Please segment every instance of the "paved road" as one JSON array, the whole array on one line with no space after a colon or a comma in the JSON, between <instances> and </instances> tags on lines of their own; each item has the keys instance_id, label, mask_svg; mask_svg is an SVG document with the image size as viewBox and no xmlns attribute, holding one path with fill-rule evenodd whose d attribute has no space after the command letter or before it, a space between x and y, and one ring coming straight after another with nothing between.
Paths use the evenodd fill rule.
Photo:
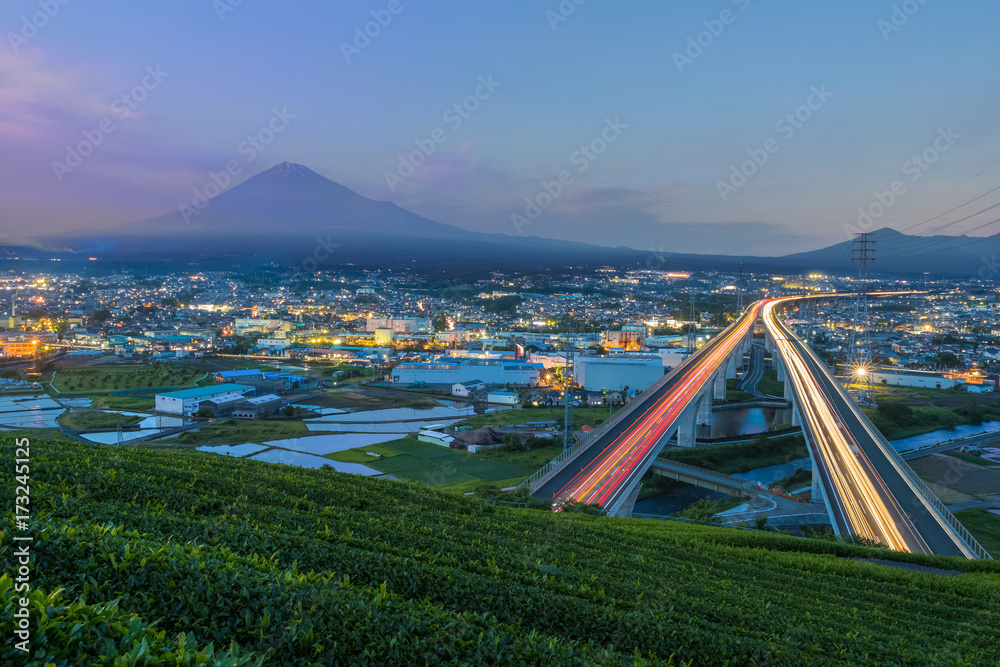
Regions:
<instances>
[{"instance_id":1,"label":"paved road","mask_svg":"<svg viewBox=\"0 0 1000 667\"><path fill-rule=\"evenodd\" d=\"M658 452L663 440L673 429L682 413L693 403L752 328L761 307L759 302L747 309L743 316L685 363L665 386L661 387L624 421L588 448L586 452L561 470L541 488L535 490L536 497L553 497L558 500L571 499L615 510L647 469Z\"/></svg>"},{"instance_id":2,"label":"paved road","mask_svg":"<svg viewBox=\"0 0 1000 667\"><path fill-rule=\"evenodd\" d=\"M864 535L897 549L950 556L966 555L939 522L935 513L930 512L910 486L895 462L884 453L873 432L849 397L845 396L827 370L804 345L788 331L772 313L773 305L765 311L765 321L780 350L805 419L809 425L809 439L818 465L823 487L831 506L832 518L842 533Z\"/></svg>"}]
</instances>

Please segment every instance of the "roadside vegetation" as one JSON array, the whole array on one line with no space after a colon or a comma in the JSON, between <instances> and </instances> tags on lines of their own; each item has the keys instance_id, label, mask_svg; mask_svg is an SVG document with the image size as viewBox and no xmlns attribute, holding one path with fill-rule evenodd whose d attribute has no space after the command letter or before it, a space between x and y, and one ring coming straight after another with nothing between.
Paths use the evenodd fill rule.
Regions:
<instances>
[{"instance_id":1,"label":"roadside vegetation","mask_svg":"<svg viewBox=\"0 0 1000 667\"><path fill-rule=\"evenodd\" d=\"M660 457L725 474L741 473L756 469L773 465L778 465L809 456L803 435L784 436L770 439L763 434L758 434L751 442L712 445L689 448L676 448L665 450L661 453Z\"/></svg>"},{"instance_id":2,"label":"roadside vegetation","mask_svg":"<svg viewBox=\"0 0 1000 667\"><path fill-rule=\"evenodd\" d=\"M726 399L714 399L714 404L746 402L750 402L761 399L752 394L736 388L740 381L739 379L730 378L726 380ZM784 396L784 382L778 381L776 370L770 370L765 372L763 377L758 383L757 387L760 392L766 395L780 398Z\"/></svg>"},{"instance_id":3,"label":"roadside vegetation","mask_svg":"<svg viewBox=\"0 0 1000 667\"><path fill-rule=\"evenodd\" d=\"M1000 559L1000 515L995 514L984 508L970 508L954 512L956 517L982 546L996 559Z\"/></svg>"}]
</instances>

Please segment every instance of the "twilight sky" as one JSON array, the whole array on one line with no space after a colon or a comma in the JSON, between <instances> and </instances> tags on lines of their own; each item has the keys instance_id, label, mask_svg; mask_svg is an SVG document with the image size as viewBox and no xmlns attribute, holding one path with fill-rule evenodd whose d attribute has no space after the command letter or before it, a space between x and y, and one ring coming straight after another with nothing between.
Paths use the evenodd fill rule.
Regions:
<instances>
[{"instance_id":1,"label":"twilight sky","mask_svg":"<svg viewBox=\"0 0 1000 667\"><path fill-rule=\"evenodd\" d=\"M876 214L872 224L923 233L1000 201L1000 194L969 201L1000 183L997 65L1000 7L995 0L842 0L838 2L723 0L692 2L581 0L192 0L145 2L130 0L8 0L0 13L0 229L7 241L87 227L100 228L174 211L233 161L239 168L229 187L284 160L302 164L373 199L389 200L432 219L488 233L523 234L666 251L777 255L845 240L844 224L857 221L860 206ZM946 233L1000 231L988 212L948 227ZM875 195L900 182L883 212Z\"/></svg>"}]
</instances>

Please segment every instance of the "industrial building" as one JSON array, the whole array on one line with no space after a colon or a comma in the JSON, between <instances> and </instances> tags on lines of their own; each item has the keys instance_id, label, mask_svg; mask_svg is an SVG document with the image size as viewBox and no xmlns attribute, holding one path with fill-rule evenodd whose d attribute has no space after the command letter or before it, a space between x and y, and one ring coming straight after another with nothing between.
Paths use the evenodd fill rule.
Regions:
<instances>
[{"instance_id":1,"label":"industrial building","mask_svg":"<svg viewBox=\"0 0 1000 667\"><path fill-rule=\"evenodd\" d=\"M451 386L474 378L491 385L499 385L534 386L538 384L541 365L522 361L510 360L456 359L448 358L429 363L401 363L392 370L392 382L407 385L421 382L428 385L434 384Z\"/></svg>"},{"instance_id":2,"label":"industrial building","mask_svg":"<svg viewBox=\"0 0 1000 667\"><path fill-rule=\"evenodd\" d=\"M370 317L366 321L366 331L370 332L374 332L380 329L390 329L397 334L420 333L432 333L432 327L431 320L427 318L406 317L402 318Z\"/></svg>"},{"instance_id":3,"label":"industrial building","mask_svg":"<svg viewBox=\"0 0 1000 667\"><path fill-rule=\"evenodd\" d=\"M959 376L926 371L878 369L871 371L873 381L876 385L883 384L890 386L900 386L948 389L965 383L965 379Z\"/></svg>"},{"instance_id":4,"label":"industrial building","mask_svg":"<svg viewBox=\"0 0 1000 667\"><path fill-rule=\"evenodd\" d=\"M620 390L627 386L630 390L643 391L664 376L663 360L656 356L651 358L620 357L616 358L582 357L575 361L573 370L575 382L587 391Z\"/></svg>"},{"instance_id":5,"label":"industrial building","mask_svg":"<svg viewBox=\"0 0 1000 667\"><path fill-rule=\"evenodd\" d=\"M238 394L246 396L254 392L254 387L236 384L224 384L208 387L195 388L158 394L155 397L155 412L185 416L192 416L199 410L201 402L228 394Z\"/></svg>"},{"instance_id":6,"label":"industrial building","mask_svg":"<svg viewBox=\"0 0 1000 667\"><path fill-rule=\"evenodd\" d=\"M276 319L266 319L248 318L246 319L236 319L234 323L233 332L237 335L243 336L249 333L257 332L267 334L278 332L288 332L293 330L295 326L294 323L284 320Z\"/></svg>"},{"instance_id":7,"label":"industrial building","mask_svg":"<svg viewBox=\"0 0 1000 667\"><path fill-rule=\"evenodd\" d=\"M244 400L233 408L232 416L237 419L255 420L261 417L277 413L287 403L285 399L273 394L268 394L261 396Z\"/></svg>"},{"instance_id":8,"label":"industrial building","mask_svg":"<svg viewBox=\"0 0 1000 667\"><path fill-rule=\"evenodd\" d=\"M487 402L493 404L498 404L514 406L518 405L520 402L520 396L514 392L494 391L487 394Z\"/></svg>"}]
</instances>

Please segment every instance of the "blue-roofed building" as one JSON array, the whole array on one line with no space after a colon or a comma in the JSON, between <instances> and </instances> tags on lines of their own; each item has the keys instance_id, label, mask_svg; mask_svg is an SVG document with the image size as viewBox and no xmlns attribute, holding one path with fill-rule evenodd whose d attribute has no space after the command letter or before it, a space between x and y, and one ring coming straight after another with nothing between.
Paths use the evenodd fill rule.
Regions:
<instances>
[{"instance_id":1,"label":"blue-roofed building","mask_svg":"<svg viewBox=\"0 0 1000 667\"><path fill-rule=\"evenodd\" d=\"M215 379L215 384L222 384L232 382L237 382L246 379L261 379L265 376L262 371L258 369L247 369L243 370L236 370L222 371L216 374Z\"/></svg>"}]
</instances>

